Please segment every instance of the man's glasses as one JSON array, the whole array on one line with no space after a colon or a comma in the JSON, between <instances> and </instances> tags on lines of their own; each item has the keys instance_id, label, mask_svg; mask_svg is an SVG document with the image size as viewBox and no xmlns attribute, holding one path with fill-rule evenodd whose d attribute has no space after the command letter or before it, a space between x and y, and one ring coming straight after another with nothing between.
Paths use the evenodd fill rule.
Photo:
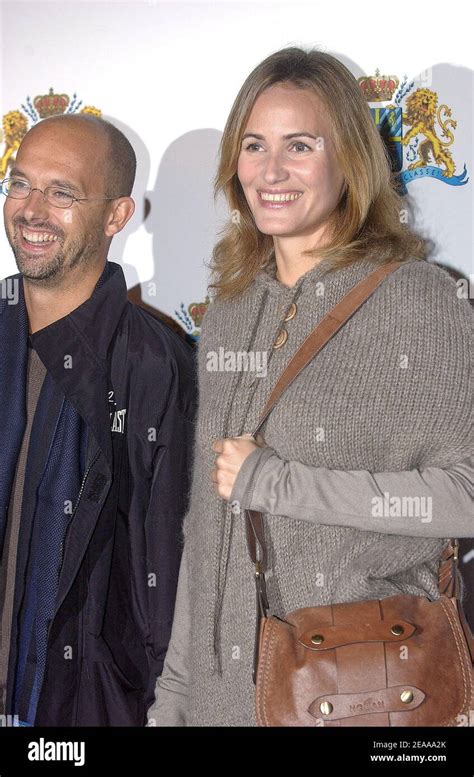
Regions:
<instances>
[{"instance_id":1,"label":"man's glasses","mask_svg":"<svg viewBox=\"0 0 474 777\"><path fill-rule=\"evenodd\" d=\"M119 199L115 197L79 198L75 196L67 189L56 186L49 186L42 190L37 188L33 188L27 181L15 178L8 178L0 182L1 191L6 197L16 199L27 199L32 191L40 191L43 195L44 200L48 202L52 206L65 209L71 207L74 202L79 202L99 200L110 200Z\"/></svg>"}]
</instances>

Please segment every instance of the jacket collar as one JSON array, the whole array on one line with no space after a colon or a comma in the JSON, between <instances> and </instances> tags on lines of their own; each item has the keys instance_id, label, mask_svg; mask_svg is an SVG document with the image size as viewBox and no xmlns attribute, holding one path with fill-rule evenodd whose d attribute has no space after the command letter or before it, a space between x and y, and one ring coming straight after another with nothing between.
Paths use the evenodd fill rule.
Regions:
<instances>
[{"instance_id":1,"label":"jacket collar","mask_svg":"<svg viewBox=\"0 0 474 777\"><path fill-rule=\"evenodd\" d=\"M108 262L90 298L69 314L30 336L31 343L39 355L47 370L60 387L66 397L76 408L90 428L111 469L112 465L112 449L108 393L111 388L108 355L121 317L127 302L127 289L122 268L113 262Z\"/></svg>"},{"instance_id":2,"label":"jacket collar","mask_svg":"<svg viewBox=\"0 0 474 777\"><path fill-rule=\"evenodd\" d=\"M127 289L122 268L118 264L108 261L100 277L90 298L83 303L69 314L30 336L32 343L36 350L37 344L48 341L53 344L59 336L63 334L66 329L71 328L77 332L84 347L101 360L106 359L110 344L127 300Z\"/></svg>"}]
</instances>

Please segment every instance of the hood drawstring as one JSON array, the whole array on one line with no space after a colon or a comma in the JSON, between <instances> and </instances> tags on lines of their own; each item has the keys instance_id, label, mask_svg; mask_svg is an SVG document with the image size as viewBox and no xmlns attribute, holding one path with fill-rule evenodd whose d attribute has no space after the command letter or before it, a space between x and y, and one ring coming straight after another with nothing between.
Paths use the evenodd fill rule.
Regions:
<instances>
[{"instance_id":1,"label":"hood drawstring","mask_svg":"<svg viewBox=\"0 0 474 777\"><path fill-rule=\"evenodd\" d=\"M222 670L218 645L221 608L226 579L233 521L227 502L221 502L221 529L220 536L215 548L215 576L213 596L210 607L208 628L209 640L209 655L212 674L218 671L220 675ZM263 293L255 323L248 341L246 350L250 351L256 337L259 323L269 295L268 288ZM230 402L222 433L225 438L229 432L229 424L233 403ZM242 373L241 372L235 388L234 399L238 389Z\"/></svg>"}]
</instances>

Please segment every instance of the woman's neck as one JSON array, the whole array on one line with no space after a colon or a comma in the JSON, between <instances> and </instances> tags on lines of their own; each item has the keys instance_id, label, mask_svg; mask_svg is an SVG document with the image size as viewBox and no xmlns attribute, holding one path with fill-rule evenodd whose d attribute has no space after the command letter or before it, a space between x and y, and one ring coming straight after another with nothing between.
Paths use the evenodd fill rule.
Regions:
<instances>
[{"instance_id":1,"label":"woman's neck","mask_svg":"<svg viewBox=\"0 0 474 777\"><path fill-rule=\"evenodd\" d=\"M306 255L303 252L310 249L314 250L322 241L313 238L310 242L307 237L303 238L281 239L274 236L274 250L276 266L276 274L274 278L284 285L290 287L294 286L300 277L317 265L321 260L320 258Z\"/></svg>"}]
</instances>

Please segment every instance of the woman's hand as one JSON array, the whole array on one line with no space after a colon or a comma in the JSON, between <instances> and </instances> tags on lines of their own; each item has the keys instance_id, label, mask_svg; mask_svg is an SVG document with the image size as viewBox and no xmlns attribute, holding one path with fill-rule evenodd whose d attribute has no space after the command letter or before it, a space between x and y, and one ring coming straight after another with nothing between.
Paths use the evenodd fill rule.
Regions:
<instances>
[{"instance_id":1,"label":"woman's hand","mask_svg":"<svg viewBox=\"0 0 474 777\"><path fill-rule=\"evenodd\" d=\"M232 492L235 481L243 463L248 456L257 448L262 446L249 434L243 436L216 440L211 447L219 454L216 459L216 466L211 472L211 480L215 484L217 493L222 499L229 500Z\"/></svg>"}]
</instances>

